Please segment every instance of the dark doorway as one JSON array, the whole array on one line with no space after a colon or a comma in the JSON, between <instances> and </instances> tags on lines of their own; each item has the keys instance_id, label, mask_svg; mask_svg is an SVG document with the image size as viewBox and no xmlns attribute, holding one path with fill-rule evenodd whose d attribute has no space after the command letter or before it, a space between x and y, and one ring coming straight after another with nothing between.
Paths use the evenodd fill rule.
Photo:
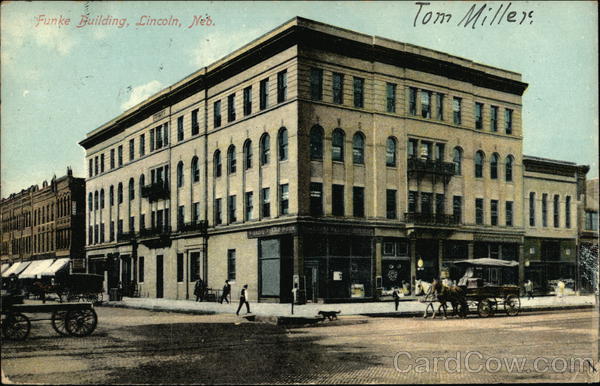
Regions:
<instances>
[{"instance_id":1,"label":"dark doorway","mask_svg":"<svg viewBox=\"0 0 600 386\"><path fill-rule=\"evenodd\" d=\"M318 266L318 262L315 264L305 263L305 269L306 291L306 295L307 301L313 302L317 302L319 295L319 283Z\"/></svg>"},{"instance_id":2,"label":"dark doorway","mask_svg":"<svg viewBox=\"0 0 600 386\"><path fill-rule=\"evenodd\" d=\"M156 260L156 298L163 298L163 255L157 255Z\"/></svg>"},{"instance_id":3,"label":"dark doorway","mask_svg":"<svg viewBox=\"0 0 600 386\"><path fill-rule=\"evenodd\" d=\"M418 240L416 246L416 264L421 258L423 262L423 267L417 267L417 271L416 278L420 279L431 283L434 278L439 278L439 273L438 240L433 239L429 240Z\"/></svg>"}]
</instances>

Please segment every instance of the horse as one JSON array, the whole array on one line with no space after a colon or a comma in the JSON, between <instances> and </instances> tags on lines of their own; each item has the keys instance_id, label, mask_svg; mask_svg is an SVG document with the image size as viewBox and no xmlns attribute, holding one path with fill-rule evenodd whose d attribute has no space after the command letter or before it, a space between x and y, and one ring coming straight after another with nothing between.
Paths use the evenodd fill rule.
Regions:
<instances>
[{"instance_id":1,"label":"horse","mask_svg":"<svg viewBox=\"0 0 600 386\"><path fill-rule=\"evenodd\" d=\"M440 307L438 309L442 308L445 320L447 317L447 303L449 302L452 306L453 312L453 316L457 314L461 317L467 317L468 305L466 299L466 295L463 289L457 286L446 286L437 280L432 283L433 292L440 303ZM435 318L435 312L433 316Z\"/></svg>"},{"instance_id":2,"label":"horse","mask_svg":"<svg viewBox=\"0 0 600 386\"><path fill-rule=\"evenodd\" d=\"M420 279L416 281L415 288L415 296L422 296L421 302L427 303L425 311L423 315L423 319L427 317L430 308L432 313L432 318L434 318L436 314L436 311L433 304L434 302L438 301L434 292L432 283L427 282ZM437 311L438 313L441 306L441 303Z\"/></svg>"}]
</instances>

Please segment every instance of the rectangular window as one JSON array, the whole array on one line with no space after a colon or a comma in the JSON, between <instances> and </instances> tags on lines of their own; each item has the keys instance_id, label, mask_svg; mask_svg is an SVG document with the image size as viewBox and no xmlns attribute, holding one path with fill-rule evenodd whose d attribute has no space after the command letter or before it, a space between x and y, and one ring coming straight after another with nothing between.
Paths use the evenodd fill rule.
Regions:
<instances>
[{"instance_id":1,"label":"rectangular window","mask_svg":"<svg viewBox=\"0 0 600 386\"><path fill-rule=\"evenodd\" d=\"M506 201L505 205L505 214L506 226L508 227L512 227L513 225L513 202L511 201Z\"/></svg>"},{"instance_id":2,"label":"rectangular window","mask_svg":"<svg viewBox=\"0 0 600 386\"><path fill-rule=\"evenodd\" d=\"M411 158L417 157L417 148L418 144L417 140L413 139L409 139L408 144L408 150L407 148L408 157Z\"/></svg>"},{"instance_id":3,"label":"rectangular window","mask_svg":"<svg viewBox=\"0 0 600 386\"><path fill-rule=\"evenodd\" d=\"M154 129L151 129L150 132L150 137L149 135L150 143L150 152L154 151L155 149L155 134Z\"/></svg>"},{"instance_id":4,"label":"rectangular window","mask_svg":"<svg viewBox=\"0 0 600 386\"><path fill-rule=\"evenodd\" d=\"M476 129L482 129L483 127L483 104L476 101L475 106L475 125Z\"/></svg>"},{"instance_id":5,"label":"rectangular window","mask_svg":"<svg viewBox=\"0 0 600 386\"><path fill-rule=\"evenodd\" d=\"M565 203L565 224L566 228L571 228L571 196L566 196Z\"/></svg>"},{"instance_id":6,"label":"rectangular window","mask_svg":"<svg viewBox=\"0 0 600 386\"><path fill-rule=\"evenodd\" d=\"M88 176L91 177L93 176L93 159L91 158L89 159ZM112 153L112 150L111 151Z\"/></svg>"},{"instance_id":7,"label":"rectangular window","mask_svg":"<svg viewBox=\"0 0 600 386\"><path fill-rule=\"evenodd\" d=\"M421 192L420 197L421 195L421 213L426 215L430 215L433 214L433 193L427 192Z\"/></svg>"},{"instance_id":8,"label":"rectangular window","mask_svg":"<svg viewBox=\"0 0 600 386\"><path fill-rule=\"evenodd\" d=\"M459 224L462 223L462 196L453 196L453 211L454 221Z\"/></svg>"},{"instance_id":9,"label":"rectangular window","mask_svg":"<svg viewBox=\"0 0 600 386\"><path fill-rule=\"evenodd\" d=\"M253 204L253 192L246 192L245 195L245 220L247 221L252 220Z\"/></svg>"},{"instance_id":10,"label":"rectangular window","mask_svg":"<svg viewBox=\"0 0 600 386\"><path fill-rule=\"evenodd\" d=\"M102 173L104 172L104 168L105 162L104 163L105 157L104 153L100 155L100 173Z\"/></svg>"},{"instance_id":11,"label":"rectangular window","mask_svg":"<svg viewBox=\"0 0 600 386\"><path fill-rule=\"evenodd\" d=\"M260 110L265 110L268 106L268 78L261 80L259 94L260 92L260 107L259 105Z\"/></svg>"},{"instance_id":12,"label":"rectangular window","mask_svg":"<svg viewBox=\"0 0 600 386\"><path fill-rule=\"evenodd\" d=\"M340 73L333 73L332 91L333 97L333 103L339 104L343 104L343 85L344 75Z\"/></svg>"},{"instance_id":13,"label":"rectangular window","mask_svg":"<svg viewBox=\"0 0 600 386\"><path fill-rule=\"evenodd\" d=\"M145 229L145 214L140 214L140 230Z\"/></svg>"},{"instance_id":14,"label":"rectangular window","mask_svg":"<svg viewBox=\"0 0 600 386\"><path fill-rule=\"evenodd\" d=\"M217 199L215 199L214 210L214 215L215 219L214 221L216 225L218 225L222 223L222 216L221 199L219 198Z\"/></svg>"},{"instance_id":15,"label":"rectangular window","mask_svg":"<svg viewBox=\"0 0 600 386\"><path fill-rule=\"evenodd\" d=\"M261 204L262 218L266 218L270 217L270 188L263 188L261 191Z\"/></svg>"},{"instance_id":16,"label":"rectangular window","mask_svg":"<svg viewBox=\"0 0 600 386\"><path fill-rule=\"evenodd\" d=\"M159 126L155 128L155 141L156 139L155 148L157 150L163 147L163 143L162 126Z\"/></svg>"},{"instance_id":17,"label":"rectangular window","mask_svg":"<svg viewBox=\"0 0 600 386\"><path fill-rule=\"evenodd\" d=\"M353 187L353 216L356 217L364 217L364 187Z\"/></svg>"},{"instance_id":18,"label":"rectangular window","mask_svg":"<svg viewBox=\"0 0 600 386\"><path fill-rule=\"evenodd\" d=\"M397 209L396 211L397 203L396 201L397 191L395 190L386 189L386 218L389 219L396 219L397 217Z\"/></svg>"},{"instance_id":19,"label":"rectangular window","mask_svg":"<svg viewBox=\"0 0 600 386\"><path fill-rule=\"evenodd\" d=\"M134 160L135 154L134 155L135 150L134 143L134 139L130 139L129 142L129 161L130 161Z\"/></svg>"},{"instance_id":20,"label":"rectangular window","mask_svg":"<svg viewBox=\"0 0 600 386\"><path fill-rule=\"evenodd\" d=\"M234 249L228 249L227 254L227 277L229 281L235 281L236 277L236 250Z\"/></svg>"},{"instance_id":21,"label":"rectangular window","mask_svg":"<svg viewBox=\"0 0 600 386\"><path fill-rule=\"evenodd\" d=\"M190 271L189 274L189 278L190 282L194 282L200 278L200 253L198 252L190 252L189 255L189 261L190 259L189 266Z\"/></svg>"},{"instance_id":22,"label":"rectangular window","mask_svg":"<svg viewBox=\"0 0 600 386\"><path fill-rule=\"evenodd\" d=\"M145 155L145 134L141 134L140 136L139 145L139 156L141 157Z\"/></svg>"},{"instance_id":23,"label":"rectangular window","mask_svg":"<svg viewBox=\"0 0 600 386\"><path fill-rule=\"evenodd\" d=\"M105 239L105 225L106 224L102 223L100 225L100 243L104 243Z\"/></svg>"},{"instance_id":24,"label":"rectangular window","mask_svg":"<svg viewBox=\"0 0 600 386\"><path fill-rule=\"evenodd\" d=\"M535 194L534 192L530 192L529 197L529 225L531 226L535 226Z\"/></svg>"},{"instance_id":25,"label":"rectangular window","mask_svg":"<svg viewBox=\"0 0 600 386\"><path fill-rule=\"evenodd\" d=\"M120 146L118 148L118 165L119 167L123 165L123 148L124 147Z\"/></svg>"},{"instance_id":26,"label":"rectangular window","mask_svg":"<svg viewBox=\"0 0 600 386\"><path fill-rule=\"evenodd\" d=\"M110 152L110 168L113 169L115 168L115 149L111 149ZM91 165L91 159L90 161L90 167Z\"/></svg>"},{"instance_id":27,"label":"rectangular window","mask_svg":"<svg viewBox=\"0 0 600 386\"><path fill-rule=\"evenodd\" d=\"M163 145L166 146L169 144L169 127L168 123L164 123L163 128L163 139L164 137Z\"/></svg>"},{"instance_id":28,"label":"rectangular window","mask_svg":"<svg viewBox=\"0 0 600 386\"><path fill-rule=\"evenodd\" d=\"M243 110L244 116L250 115L252 111L252 88L253 87L249 86L243 89Z\"/></svg>"},{"instance_id":29,"label":"rectangular window","mask_svg":"<svg viewBox=\"0 0 600 386\"><path fill-rule=\"evenodd\" d=\"M435 194L436 215L437 216L439 217L445 215L445 195L443 194Z\"/></svg>"},{"instance_id":30,"label":"rectangular window","mask_svg":"<svg viewBox=\"0 0 600 386\"><path fill-rule=\"evenodd\" d=\"M177 282L183 282L184 278L184 254L182 253L177 253L177 268L176 266L177 274Z\"/></svg>"},{"instance_id":31,"label":"rectangular window","mask_svg":"<svg viewBox=\"0 0 600 386\"><path fill-rule=\"evenodd\" d=\"M280 215L284 215L289 213L289 185L287 184L283 184L281 185L280 186Z\"/></svg>"},{"instance_id":32,"label":"rectangular window","mask_svg":"<svg viewBox=\"0 0 600 386\"><path fill-rule=\"evenodd\" d=\"M512 134L513 122L513 110L509 109L505 109L505 133L508 134Z\"/></svg>"},{"instance_id":33,"label":"rectangular window","mask_svg":"<svg viewBox=\"0 0 600 386\"><path fill-rule=\"evenodd\" d=\"M461 123L461 103L462 99L458 97L454 97L453 100L453 121L455 125L460 125Z\"/></svg>"},{"instance_id":34,"label":"rectangular window","mask_svg":"<svg viewBox=\"0 0 600 386\"><path fill-rule=\"evenodd\" d=\"M177 118L177 137L178 141L183 141L184 139L184 118L185 117L181 116Z\"/></svg>"},{"instance_id":35,"label":"rectangular window","mask_svg":"<svg viewBox=\"0 0 600 386\"><path fill-rule=\"evenodd\" d=\"M416 213L417 207L417 198L418 196L416 191L409 191L408 194L408 208L407 208L409 213Z\"/></svg>"},{"instance_id":36,"label":"rectangular window","mask_svg":"<svg viewBox=\"0 0 600 386\"><path fill-rule=\"evenodd\" d=\"M323 213L322 187L322 183L310 182L310 214L314 216L321 216Z\"/></svg>"},{"instance_id":37,"label":"rectangular window","mask_svg":"<svg viewBox=\"0 0 600 386\"><path fill-rule=\"evenodd\" d=\"M228 197L228 223L233 223L237 221L236 212L236 195L231 195L229 196Z\"/></svg>"},{"instance_id":38,"label":"rectangular window","mask_svg":"<svg viewBox=\"0 0 600 386\"><path fill-rule=\"evenodd\" d=\"M216 128L221 126L221 101L215 101L213 107L213 115L214 127Z\"/></svg>"},{"instance_id":39,"label":"rectangular window","mask_svg":"<svg viewBox=\"0 0 600 386\"><path fill-rule=\"evenodd\" d=\"M396 84L391 83L387 83L386 86L386 111L389 113L395 113L396 111Z\"/></svg>"},{"instance_id":40,"label":"rectangular window","mask_svg":"<svg viewBox=\"0 0 600 386\"><path fill-rule=\"evenodd\" d=\"M132 235L135 231L135 217L133 216L131 216L129 220L129 231Z\"/></svg>"},{"instance_id":41,"label":"rectangular window","mask_svg":"<svg viewBox=\"0 0 600 386\"><path fill-rule=\"evenodd\" d=\"M554 195L553 206L553 224L556 229L560 226L560 219L559 215L560 211L560 199L559 195Z\"/></svg>"},{"instance_id":42,"label":"rectangular window","mask_svg":"<svg viewBox=\"0 0 600 386\"><path fill-rule=\"evenodd\" d=\"M494 226L498 225L498 200L491 200L491 208L490 212L491 216L491 225Z\"/></svg>"},{"instance_id":43,"label":"rectangular window","mask_svg":"<svg viewBox=\"0 0 600 386\"><path fill-rule=\"evenodd\" d=\"M542 196L542 225L543 227L547 227L548 226L547 221L547 196L548 196L545 192Z\"/></svg>"},{"instance_id":44,"label":"rectangular window","mask_svg":"<svg viewBox=\"0 0 600 386\"><path fill-rule=\"evenodd\" d=\"M279 103L284 102L287 98L287 70L283 70L277 74L277 102Z\"/></svg>"},{"instance_id":45,"label":"rectangular window","mask_svg":"<svg viewBox=\"0 0 600 386\"><path fill-rule=\"evenodd\" d=\"M496 106L491 106L490 109L490 128L492 132L497 132L498 128L498 107Z\"/></svg>"},{"instance_id":46,"label":"rectangular window","mask_svg":"<svg viewBox=\"0 0 600 386\"><path fill-rule=\"evenodd\" d=\"M198 117L199 109L196 109L191 112L191 133L192 135L196 135L199 134L199 126Z\"/></svg>"},{"instance_id":47,"label":"rectangular window","mask_svg":"<svg viewBox=\"0 0 600 386\"><path fill-rule=\"evenodd\" d=\"M443 106L444 102L444 95L440 93L436 93L436 119L442 121L444 120L443 113L444 115L444 110Z\"/></svg>"},{"instance_id":48,"label":"rectangular window","mask_svg":"<svg viewBox=\"0 0 600 386\"><path fill-rule=\"evenodd\" d=\"M144 265L145 261L144 260L144 256L139 256L138 259L138 266L139 264L138 271L138 281L139 283L143 283L144 281Z\"/></svg>"},{"instance_id":49,"label":"rectangular window","mask_svg":"<svg viewBox=\"0 0 600 386\"><path fill-rule=\"evenodd\" d=\"M184 219L185 207L182 205L178 207L177 216L177 223L178 229L181 229L184 224L185 220Z\"/></svg>"},{"instance_id":50,"label":"rectangular window","mask_svg":"<svg viewBox=\"0 0 600 386\"><path fill-rule=\"evenodd\" d=\"M353 83L354 99L354 107L359 108L363 108L364 106L364 78L354 77Z\"/></svg>"},{"instance_id":51,"label":"rectangular window","mask_svg":"<svg viewBox=\"0 0 600 386\"><path fill-rule=\"evenodd\" d=\"M412 115L416 115L417 113L417 89L413 87L409 87L409 114Z\"/></svg>"},{"instance_id":52,"label":"rectangular window","mask_svg":"<svg viewBox=\"0 0 600 386\"><path fill-rule=\"evenodd\" d=\"M232 122L236 119L235 102L235 93L228 96L228 122Z\"/></svg>"},{"instance_id":53,"label":"rectangular window","mask_svg":"<svg viewBox=\"0 0 600 386\"><path fill-rule=\"evenodd\" d=\"M590 230L597 231L598 229L598 212L585 211L585 228L586 230Z\"/></svg>"},{"instance_id":54,"label":"rectangular window","mask_svg":"<svg viewBox=\"0 0 600 386\"><path fill-rule=\"evenodd\" d=\"M435 160L443 162L444 160L444 155L445 145L440 143L436 143L435 148Z\"/></svg>"},{"instance_id":55,"label":"rectangular window","mask_svg":"<svg viewBox=\"0 0 600 386\"><path fill-rule=\"evenodd\" d=\"M344 202L345 202L344 197L344 185L338 185L334 184L332 187L332 210L334 216L344 216L345 207Z\"/></svg>"},{"instance_id":56,"label":"rectangular window","mask_svg":"<svg viewBox=\"0 0 600 386\"><path fill-rule=\"evenodd\" d=\"M192 222L194 223L198 223L200 220L200 206L199 202L196 202L192 204Z\"/></svg>"},{"instance_id":57,"label":"rectangular window","mask_svg":"<svg viewBox=\"0 0 600 386\"><path fill-rule=\"evenodd\" d=\"M484 200L478 197L475 201L475 214L476 224L479 225L483 225L484 221L484 207L483 209Z\"/></svg>"},{"instance_id":58,"label":"rectangular window","mask_svg":"<svg viewBox=\"0 0 600 386\"><path fill-rule=\"evenodd\" d=\"M111 221L109 225L109 241L114 241L115 237L114 238L115 229L115 225L114 221Z\"/></svg>"},{"instance_id":59,"label":"rectangular window","mask_svg":"<svg viewBox=\"0 0 600 386\"><path fill-rule=\"evenodd\" d=\"M310 77L311 99L317 101L322 101L323 81L323 70L321 69L311 68Z\"/></svg>"},{"instance_id":60,"label":"rectangular window","mask_svg":"<svg viewBox=\"0 0 600 386\"><path fill-rule=\"evenodd\" d=\"M94 175L97 175L99 171L99 159L97 155L94 159Z\"/></svg>"},{"instance_id":61,"label":"rectangular window","mask_svg":"<svg viewBox=\"0 0 600 386\"><path fill-rule=\"evenodd\" d=\"M421 114L423 118L431 118L431 92L425 90L421 90Z\"/></svg>"}]
</instances>

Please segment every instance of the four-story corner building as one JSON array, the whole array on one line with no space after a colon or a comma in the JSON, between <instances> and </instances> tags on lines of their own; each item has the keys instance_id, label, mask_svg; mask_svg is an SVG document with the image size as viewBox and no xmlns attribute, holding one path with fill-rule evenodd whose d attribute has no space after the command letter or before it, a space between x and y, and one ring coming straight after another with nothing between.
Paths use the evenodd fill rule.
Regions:
<instances>
[{"instance_id":1,"label":"four-story corner building","mask_svg":"<svg viewBox=\"0 0 600 386\"><path fill-rule=\"evenodd\" d=\"M87 151L87 257L90 272L106 272L108 288L136 288L141 296L191 299L195 280L201 276L211 288L220 288L226 278L232 283L234 298L243 284L248 284L251 299L286 302L296 284L309 301L377 298L395 287L414 286L415 282L454 273L456 260L485 257L522 261L517 274L523 278L524 209L521 109L522 95L527 86L517 74L428 49L330 26L296 17L236 51L167 88L88 134L80 143Z\"/></svg>"}]
</instances>

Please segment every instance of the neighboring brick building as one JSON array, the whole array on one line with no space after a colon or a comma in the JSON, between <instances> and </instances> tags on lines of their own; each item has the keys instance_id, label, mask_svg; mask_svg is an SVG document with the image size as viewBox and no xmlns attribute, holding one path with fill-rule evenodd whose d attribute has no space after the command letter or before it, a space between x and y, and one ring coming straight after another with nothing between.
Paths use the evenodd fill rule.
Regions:
<instances>
[{"instance_id":1,"label":"neighboring brick building","mask_svg":"<svg viewBox=\"0 0 600 386\"><path fill-rule=\"evenodd\" d=\"M527 86L520 75L436 51L363 34L296 17L227 56L163 90L91 132L80 143L85 149L88 168L87 251L90 272L107 272L108 288L138 283L142 297L192 298L194 279L202 276L212 288L220 288L227 277L232 281L234 295L248 282L252 298L264 301L289 301L292 285L297 282L309 300L375 298L397 285L459 272L453 261L476 257L491 257L521 261L519 270L510 277L487 279L518 282L524 275L524 219L522 95Z\"/></svg>"},{"instance_id":2,"label":"neighboring brick building","mask_svg":"<svg viewBox=\"0 0 600 386\"><path fill-rule=\"evenodd\" d=\"M0 207L2 229L1 260L2 264L25 261L54 259L71 257L74 271L85 271L84 236L85 214L84 210L85 198L85 179L73 177L70 167L65 176L58 178L53 178L50 182L44 181L41 188L35 185L2 199Z\"/></svg>"}]
</instances>

